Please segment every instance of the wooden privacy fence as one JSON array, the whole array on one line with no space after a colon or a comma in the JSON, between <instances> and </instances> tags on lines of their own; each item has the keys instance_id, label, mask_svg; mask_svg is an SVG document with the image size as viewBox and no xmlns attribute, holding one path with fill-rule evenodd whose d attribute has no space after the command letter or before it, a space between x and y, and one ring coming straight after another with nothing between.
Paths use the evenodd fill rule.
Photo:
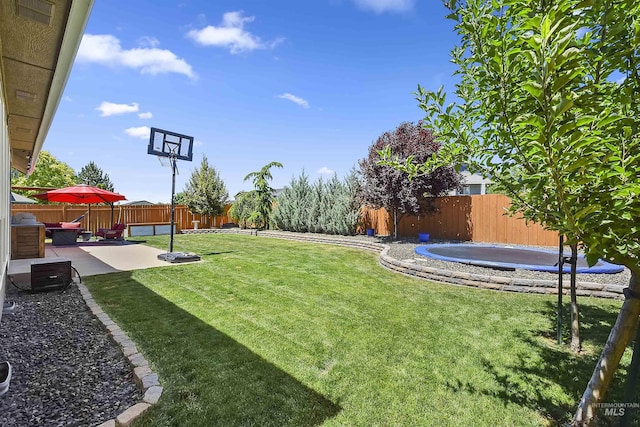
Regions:
<instances>
[{"instance_id":1,"label":"wooden privacy fence","mask_svg":"<svg viewBox=\"0 0 640 427\"><path fill-rule=\"evenodd\" d=\"M491 195L449 196L436 199L437 212L429 215L413 216L404 216L399 220L398 231L400 237L417 237L419 233L429 233L432 238L527 245L554 246L558 245L558 233L543 229L539 224L525 222L523 218L507 216L506 212L511 202L507 196L496 194ZM113 222L123 222L127 224L144 223L170 223L171 205L152 205L144 206L124 205L113 207ZM38 222L51 222L70 221L88 212L87 205L54 204L17 205L12 205L12 214L19 212L33 212ZM205 215L192 214L185 205L176 205L175 210L175 219L177 230L195 228L193 221L199 221L199 228L217 228L233 220L227 216L229 205L225 209L225 215L213 217ZM373 228L378 235L393 235L393 220L391 215L383 209L364 208L362 212L362 233L367 228ZM104 205L91 205L90 224L88 214L82 221L82 227L95 233L98 228L107 228L111 226L111 207Z\"/></svg>"},{"instance_id":2,"label":"wooden privacy fence","mask_svg":"<svg viewBox=\"0 0 640 427\"><path fill-rule=\"evenodd\" d=\"M11 206L11 214L19 212L30 212L34 213L38 222L65 222L70 221L84 214L85 216L81 222L83 228L94 233L100 228L109 228L112 224L112 211L109 205L91 205L89 214L89 207L85 205L61 204L51 204L47 205L39 204L15 204ZM127 224L144 223L170 223L171 205L151 205L145 206L139 205L113 206L113 222L122 222ZM214 228L219 227L223 224L232 221L226 214L230 206L225 207L225 215L212 217L207 215L192 214L185 205L175 205L175 222L178 232L183 229L194 229L194 221L199 221L199 228Z\"/></svg>"},{"instance_id":3,"label":"wooden privacy fence","mask_svg":"<svg viewBox=\"0 0 640 427\"><path fill-rule=\"evenodd\" d=\"M559 233L543 229L539 224L527 222L519 216L513 217L506 214L507 210L511 203L510 197L498 194L490 195L458 196L441 197L436 199L437 212L429 215L413 216L404 216L399 220L398 233L400 237L417 237L419 233L429 233L432 238L527 245L554 246L558 244ZM393 235L393 217L385 209L377 209L365 208L363 212L363 225L367 228L373 228L378 235Z\"/></svg>"}]
</instances>

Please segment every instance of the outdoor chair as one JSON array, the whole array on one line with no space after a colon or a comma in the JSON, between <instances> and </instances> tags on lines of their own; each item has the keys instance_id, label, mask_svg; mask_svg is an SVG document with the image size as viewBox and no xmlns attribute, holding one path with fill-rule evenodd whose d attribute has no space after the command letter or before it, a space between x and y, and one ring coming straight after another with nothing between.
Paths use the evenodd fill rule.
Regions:
<instances>
[{"instance_id":1,"label":"outdoor chair","mask_svg":"<svg viewBox=\"0 0 640 427\"><path fill-rule=\"evenodd\" d=\"M82 220L85 216L85 214L82 215L70 221L70 223L74 223L81 222Z\"/></svg>"},{"instance_id":2,"label":"outdoor chair","mask_svg":"<svg viewBox=\"0 0 640 427\"><path fill-rule=\"evenodd\" d=\"M125 228L126 228L126 224L122 223L116 223L109 229L101 228L95 233L96 237L100 237L106 240L123 240L123 236Z\"/></svg>"}]
</instances>

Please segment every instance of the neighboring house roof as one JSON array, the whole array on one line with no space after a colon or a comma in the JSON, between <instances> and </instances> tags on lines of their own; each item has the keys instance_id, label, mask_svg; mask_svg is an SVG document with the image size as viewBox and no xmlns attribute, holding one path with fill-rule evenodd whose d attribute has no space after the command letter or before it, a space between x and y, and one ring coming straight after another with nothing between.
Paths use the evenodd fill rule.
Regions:
<instances>
[{"instance_id":1,"label":"neighboring house roof","mask_svg":"<svg viewBox=\"0 0 640 427\"><path fill-rule=\"evenodd\" d=\"M130 205L145 206L154 205L156 204L145 200L140 200L142 201L133 201L125 203L121 203L121 205Z\"/></svg>"},{"instance_id":2,"label":"neighboring house roof","mask_svg":"<svg viewBox=\"0 0 640 427\"><path fill-rule=\"evenodd\" d=\"M22 204L36 204L39 202L36 200L34 200L17 193L11 192L11 203Z\"/></svg>"},{"instance_id":3,"label":"neighboring house roof","mask_svg":"<svg viewBox=\"0 0 640 427\"><path fill-rule=\"evenodd\" d=\"M460 173L463 179L463 185L480 184L490 184L493 182L489 179L483 178L481 175L477 174L473 174L471 173L467 170L462 170Z\"/></svg>"},{"instance_id":4,"label":"neighboring house roof","mask_svg":"<svg viewBox=\"0 0 640 427\"><path fill-rule=\"evenodd\" d=\"M6 112L12 167L24 173L32 173L63 92L93 4L93 0L58 0L54 3L40 0L34 2L0 1L0 35L1 45L0 70L6 98Z\"/></svg>"}]
</instances>

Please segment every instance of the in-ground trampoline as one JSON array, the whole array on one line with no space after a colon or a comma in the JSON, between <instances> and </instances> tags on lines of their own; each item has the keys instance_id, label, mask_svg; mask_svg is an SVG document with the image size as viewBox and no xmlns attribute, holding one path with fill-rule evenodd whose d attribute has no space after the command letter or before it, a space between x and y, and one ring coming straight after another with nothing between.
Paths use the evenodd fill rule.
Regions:
<instances>
[{"instance_id":1,"label":"in-ground trampoline","mask_svg":"<svg viewBox=\"0 0 640 427\"><path fill-rule=\"evenodd\" d=\"M505 270L523 269L558 273L558 251L533 248L472 244L433 244L419 246L414 250L417 254L439 260L462 263ZM589 267L584 256L579 254L577 262L577 273L620 273L625 267L600 260L594 265ZM566 262L563 266L563 272L570 273L572 266Z\"/></svg>"}]
</instances>

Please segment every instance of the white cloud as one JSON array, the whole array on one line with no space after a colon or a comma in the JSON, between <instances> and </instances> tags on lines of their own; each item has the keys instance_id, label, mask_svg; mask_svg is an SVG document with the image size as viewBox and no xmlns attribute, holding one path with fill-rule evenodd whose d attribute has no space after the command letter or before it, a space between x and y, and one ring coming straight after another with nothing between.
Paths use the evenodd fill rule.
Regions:
<instances>
[{"instance_id":1,"label":"white cloud","mask_svg":"<svg viewBox=\"0 0 640 427\"><path fill-rule=\"evenodd\" d=\"M274 40L266 42L259 37L249 32L244 29L245 23L249 23L254 21L255 17L252 16L248 17L243 16L244 11L236 11L224 13L221 25L217 26L210 25L198 30L192 30L187 33L187 36L203 46L214 46L228 48L231 54L235 54L258 49L272 49L282 42L285 38L278 38Z\"/></svg>"},{"instance_id":2,"label":"white cloud","mask_svg":"<svg viewBox=\"0 0 640 427\"><path fill-rule=\"evenodd\" d=\"M104 101L95 109L101 112L101 116L104 117L128 113L137 112L139 109L139 105L136 103L132 103L131 105L125 104L117 104Z\"/></svg>"},{"instance_id":3,"label":"white cloud","mask_svg":"<svg viewBox=\"0 0 640 427\"><path fill-rule=\"evenodd\" d=\"M135 127L129 128L124 130L124 132L130 136L139 138L144 139L148 139L150 135L150 128L146 126L143 126L139 127Z\"/></svg>"},{"instance_id":4,"label":"white cloud","mask_svg":"<svg viewBox=\"0 0 640 427\"><path fill-rule=\"evenodd\" d=\"M138 39L138 44L140 47L155 48L160 44L159 40L157 38L149 36L144 36Z\"/></svg>"},{"instance_id":5,"label":"white cloud","mask_svg":"<svg viewBox=\"0 0 640 427\"><path fill-rule=\"evenodd\" d=\"M386 12L406 12L412 9L416 0L353 0L355 4L359 7L363 9L372 11L379 14Z\"/></svg>"},{"instance_id":6,"label":"white cloud","mask_svg":"<svg viewBox=\"0 0 640 427\"><path fill-rule=\"evenodd\" d=\"M64 101L68 102L72 102L72 98L68 96L64 96L63 99Z\"/></svg>"},{"instance_id":7,"label":"white cloud","mask_svg":"<svg viewBox=\"0 0 640 427\"><path fill-rule=\"evenodd\" d=\"M309 108L309 102L304 99L289 93L285 93L277 96L279 98L288 100L297 104L305 108Z\"/></svg>"},{"instance_id":8,"label":"white cloud","mask_svg":"<svg viewBox=\"0 0 640 427\"><path fill-rule=\"evenodd\" d=\"M324 166L317 170L317 172L318 174L323 175L333 176L335 173L335 171L325 166Z\"/></svg>"},{"instance_id":9,"label":"white cloud","mask_svg":"<svg viewBox=\"0 0 640 427\"><path fill-rule=\"evenodd\" d=\"M111 35L98 35L84 34L76 57L79 62L97 63L110 66L122 66L138 70L143 74L149 74L153 75L169 73L176 73L185 75L193 79L197 78L190 65L184 60L178 57L172 52L168 50L142 46L137 48L129 49L122 49L119 39ZM142 43L148 46L154 39L147 37Z\"/></svg>"},{"instance_id":10,"label":"white cloud","mask_svg":"<svg viewBox=\"0 0 640 427\"><path fill-rule=\"evenodd\" d=\"M193 146L196 147L200 147L204 145L204 143L202 141L198 140L194 140Z\"/></svg>"},{"instance_id":11,"label":"white cloud","mask_svg":"<svg viewBox=\"0 0 640 427\"><path fill-rule=\"evenodd\" d=\"M144 119L149 119L153 117L152 113L150 112L145 112L143 113L139 113L138 116L139 118Z\"/></svg>"}]
</instances>

